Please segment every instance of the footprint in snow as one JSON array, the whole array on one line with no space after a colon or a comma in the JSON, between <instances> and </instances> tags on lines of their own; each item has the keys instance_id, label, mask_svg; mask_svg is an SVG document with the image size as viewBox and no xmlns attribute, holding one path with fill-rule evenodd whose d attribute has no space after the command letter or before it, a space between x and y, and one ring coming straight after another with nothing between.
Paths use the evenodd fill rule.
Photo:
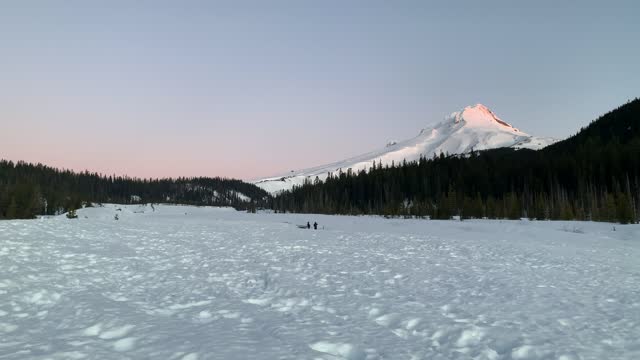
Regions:
<instances>
[{"instance_id":1,"label":"footprint in snow","mask_svg":"<svg viewBox=\"0 0 640 360\"><path fill-rule=\"evenodd\" d=\"M326 354L331 355L340 359L351 360L364 360L366 357L366 353L353 345L348 343L333 343L325 341L319 341L308 346L315 351Z\"/></svg>"},{"instance_id":2,"label":"footprint in snow","mask_svg":"<svg viewBox=\"0 0 640 360\"><path fill-rule=\"evenodd\" d=\"M98 337L104 340L108 340L121 338L127 336L135 327L135 325L130 325L130 324L105 330L103 331L104 324L98 323L94 325L87 328L82 331L82 335L89 337Z\"/></svg>"},{"instance_id":3,"label":"footprint in snow","mask_svg":"<svg viewBox=\"0 0 640 360\"><path fill-rule=\"evenodd\" d=\"M134 349L136 344L137 338L133 337L127 337L129 338L125 338L118 340L113 343L113 347L115 351L122 352L130 351Z\"/></svg>"}]
</instances>

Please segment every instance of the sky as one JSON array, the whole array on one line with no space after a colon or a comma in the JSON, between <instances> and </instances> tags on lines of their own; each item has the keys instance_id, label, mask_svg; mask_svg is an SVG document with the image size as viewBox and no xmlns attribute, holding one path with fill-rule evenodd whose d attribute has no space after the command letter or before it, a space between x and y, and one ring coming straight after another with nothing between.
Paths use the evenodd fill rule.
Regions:
<instances>
[{"instance_id":1,"label":"sky","mask_svg":"<svg viewBox=\"0 0 640 360\"><path fill-rule=\"evenodd\" d=\"M57 1L8 0L0 2L0 158L42 163L55 167L141 177L220 176L253 179L339 160L380 148L389 141L407 139L469 104L484 103L504 120L533 135L565 138L608 111L640 95L639 1L402 1L357 0L225 1L91 1L79 0Z\"/></svg>"}]
</instances>

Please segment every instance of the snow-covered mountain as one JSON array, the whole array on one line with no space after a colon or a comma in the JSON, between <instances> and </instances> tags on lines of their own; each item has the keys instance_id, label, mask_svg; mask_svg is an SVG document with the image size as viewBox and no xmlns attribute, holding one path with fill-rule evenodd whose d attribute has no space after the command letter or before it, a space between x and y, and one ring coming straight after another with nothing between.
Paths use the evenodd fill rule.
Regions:
<instances>
[{"instance_id":1,"label":"snow-covered mountain","mask_svg":"<svg viewBox=\"0 0 640 360\"><path fill-rule=\"evenodd\" d=\"M539 149L558 141L551 138L534 137L523 132L498 117L482 103L473 106L469 106L458 112L454 112L443 121L431 128L424 129L414 138L400 142L390 142L384 148L351 158L325 165L309 168L255 181L256 185L273 194L290 189L296 185L302 185L307 178L313 180L317 177L321 180L325 179L329 173L336 173L350 168L355 172L371 168L373 162L385 165L397 164L405 160L409 161L418 160L420 156L429 157L442 153L447 154L464 154L469 152L503 147Z\"/></svg>"}]
</instances>

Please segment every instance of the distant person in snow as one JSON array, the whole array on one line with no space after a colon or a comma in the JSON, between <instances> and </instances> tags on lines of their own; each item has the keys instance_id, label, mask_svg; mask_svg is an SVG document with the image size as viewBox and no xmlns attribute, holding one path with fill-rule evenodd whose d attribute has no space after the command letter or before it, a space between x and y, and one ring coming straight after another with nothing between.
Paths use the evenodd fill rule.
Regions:
<instances>
[{"instance_id":1,"label":"distant person in snow","mask_svg":"<svg viewBox=\"0 0 640 360\"><path fill-rule=\"evenodd\" d=\"M318 223L316 222L315 221L313 227L314 225L314 230L317 230L318 226Z\"/></svg>"},{"instance_id":2,"label":"distant person in snow","mask_svg":"<svg viewBox=\"0 0 640 360\"><path fill-rule=\"evenodd\" d=\"M310 229L311 227L309 222L307 222L307 229Z\"/></svg>"}]
</instances>

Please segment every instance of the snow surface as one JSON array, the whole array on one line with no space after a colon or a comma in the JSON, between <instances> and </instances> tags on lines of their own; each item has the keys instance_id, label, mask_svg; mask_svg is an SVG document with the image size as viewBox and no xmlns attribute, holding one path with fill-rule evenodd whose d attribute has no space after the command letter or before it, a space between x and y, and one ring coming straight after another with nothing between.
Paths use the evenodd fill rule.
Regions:
<instances>
[{"instance_id":1,"label":"snow surface","mask_svg":"<svg viewBox=\"0 0 640 360\"><path fill-rule=\"evenodd\" d=\"M290 189L297 185L302 185L307 178L313 182L317 176L320 180L326 179L328 173L337 174L340 169L345 172L350 168L355 172L371 168L374 162L384 165L399 164L404 160L411 161L417 160L422 156L429 158L441 154L464 154L470 152L504 147L539 149L554 143L556 139L530 136L500 119L491 110L481 104L465 108L461 111L453 113L442 122L429 129L423 129L417 137L401 142L391 141L384 148L342 161L267 178L254 181L256 185L273 194Z\"/></svg>"},{"instance_id":2,"label":"snow surface","mask_svg":"<svg viewBox=\"0 0 640 360\"><path fill-rule=\"evenodd\" d=\"M580 222L482 221L438 221L288 214L247 214L224 208L155 205L155 211L149 206L108 205L80 210L75 221L62 216L26 221L0 221L0 359L479 359L546 359L561 360L640 359L640 227ZM299 229L297 225L318 220L321 231Z\"/></svg>"}]
</instances>

